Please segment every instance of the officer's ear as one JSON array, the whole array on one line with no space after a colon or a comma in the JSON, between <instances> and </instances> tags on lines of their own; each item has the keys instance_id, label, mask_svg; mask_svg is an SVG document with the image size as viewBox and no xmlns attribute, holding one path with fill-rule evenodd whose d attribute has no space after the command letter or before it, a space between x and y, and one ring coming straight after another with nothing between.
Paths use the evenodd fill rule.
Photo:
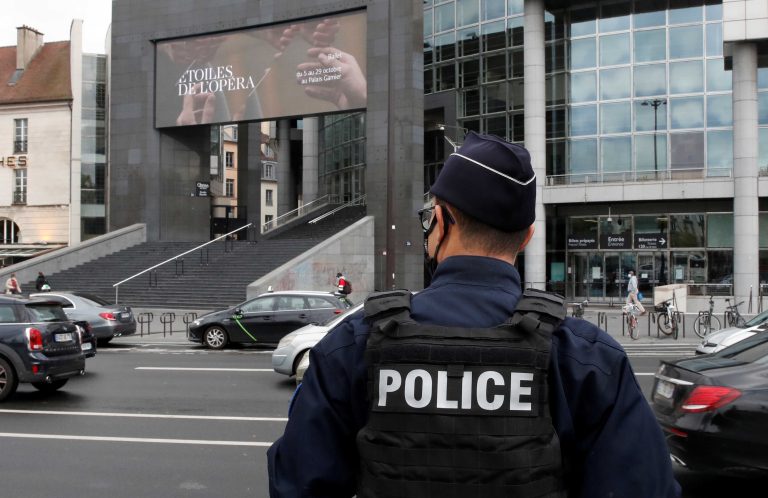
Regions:
<instances>
[{"instance_id":1,"label":"officer's ear","mask_svg":"<svg viewBox=\"0 0 768 498\"><path fill-rule=\"evenodd\" d=\"M526 229L526 232L520 245L517 251L518 254L521 253L530 241L534 233L535 229L533 224Z\"/></svg>"}]
</instances>

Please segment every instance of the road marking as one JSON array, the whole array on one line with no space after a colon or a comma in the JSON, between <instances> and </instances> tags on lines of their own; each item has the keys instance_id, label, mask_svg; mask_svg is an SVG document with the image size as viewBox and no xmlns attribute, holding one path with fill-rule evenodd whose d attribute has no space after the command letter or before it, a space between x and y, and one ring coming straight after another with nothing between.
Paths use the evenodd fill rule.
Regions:
<instances>
[{"instance_id":1,"label":"road marking","mask_svg":"<svg viewBox=\"0 0 768 498\"><path fill-rule=\"evenodd\" d=\"M287 422L289 418L281 417L251 417L229 416L178 415L163 414L99 412L65 411L37 410L5 409L0 409L0 413L11 413L33 415L80 416L115 417L136 418L184 419L201 420L213 420L261 422Z\"/></svg>"},{"instance_id":2,"label":"road marking","mask_svg":"<svg viewBox=\"0 0 768 498\"><path fill-rule=\"evenodd\" d=\"M149 370L172 371L204 371L206 372L210 371L229 372L274 372L274 369L260 369L238 368L206 368L184 367L135 367L136 370Z\"/></svg>"},{"instance_id":3,"label":"road marking","mask_svg":"<svg viewBox=\"0 0 768 498\"><path fill-rule=\"evenodd\" d=\"M635 373L635 376L652 376L656 374L654 373L641 372L639 373Z\"/></svg>"},{"instance_id":4,"label":"road marking","mask_svg":"<svg viewBox=\"0 0 768 498\"><path fill-rule=\"evenodd\" d=\"M0 433L0 437L11 438L44 439L69 440L86 441L111 442L124 442L147 443L200 445L235 446L269 447L274 443L270 442L231 441L209 440L166 439L148 438L109 437L91 436L43 434L13 433Z\"/></svg>"}]
</instances>

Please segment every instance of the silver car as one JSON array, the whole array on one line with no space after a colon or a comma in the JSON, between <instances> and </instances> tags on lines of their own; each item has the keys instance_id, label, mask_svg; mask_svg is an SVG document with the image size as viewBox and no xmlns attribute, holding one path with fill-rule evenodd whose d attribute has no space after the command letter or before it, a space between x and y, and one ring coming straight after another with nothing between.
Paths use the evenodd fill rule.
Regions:
<instances>
[{"instance_id":1,"label":"silver car","mask_svg":"<svg viewBox=\"0 0 768 498\"><path fill-rule=\"evenodd\" d=\"M768 311L764 311L753 318L746 322L745 327L731 327L711 333L705 337L696 349L696 354L707 354L717 352L729 346L754 335L768 329Z\"/></svg>"},{"instance_id":2,"label":"silver car","mask_svg":"<svg viewBox=\"0 0 768 498\"><path fill-rule=\"evenodd\" d=\"M70 320L79 321L87 321L91 328L91 332L95 336L99 346L104 346L115 337L124 336L135 334L137 325L134 315L130 307L123 305L116 305L90 293L77 291L53 292L30 293L30 298L41 298L60 303L66 315Z\"/></svg>"},{"instance_id":3,"label":"silver car","mask_svg":"<svg viewBox=\"0 0 768 498\"><path fill-rule=\"evenodd\" d=\"M298 366L304 356L308 365L308 351L316 344L334 327L351 314L363 308L363 302L348 310L343 314L334 317L322 325L313 324L307 325L284 336L272 354L272 364L275 372L289 376L297 375L297 382L300 382ZM299 371L303 374L306 367Z\"/></svg>"}]
</instances>

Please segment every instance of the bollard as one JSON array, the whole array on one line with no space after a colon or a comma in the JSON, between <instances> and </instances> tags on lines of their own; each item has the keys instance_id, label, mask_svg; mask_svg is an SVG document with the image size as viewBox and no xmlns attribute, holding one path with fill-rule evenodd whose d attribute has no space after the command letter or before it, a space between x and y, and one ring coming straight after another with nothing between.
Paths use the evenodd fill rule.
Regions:
<instances>
[{"instance_id":1,"label":"bollard","mask_svg":"<svg viewBox=\"0 0 768 498\"><path fill-rule=\"evenodd\" d=\"M188 312L183 315L182 320L185 324L187 337L189 337L189 326L193 321L197 319L197 313L195 312Z\"/></svg>"},{"instance_id":2,"label":"bollard","mask_svg":"<svg viewBox=\"0 0 768 498\"><path fill-rule=\"evenodd\" d=\"M147 324L147 335L151 334L150 327L151 322L152 322L154 317L152 312L143 312L138 315L137 320L140 325L140 337L143 337L144 331L144 325Z\"/></svg>"},{"instance_id":3,"label":"bollard","mask_svg":"<svg viewBox=\"0 0 768 498\"><path fill-rule=\"evenodd\" d=\"M176 316L174 312L165 312L160 316L160 320L163 325L163 337L167 336L166 335L166 331L168 330L169 335L172 335L173 329L173 323L175 322Z\"/></svg>"}]
</instances>

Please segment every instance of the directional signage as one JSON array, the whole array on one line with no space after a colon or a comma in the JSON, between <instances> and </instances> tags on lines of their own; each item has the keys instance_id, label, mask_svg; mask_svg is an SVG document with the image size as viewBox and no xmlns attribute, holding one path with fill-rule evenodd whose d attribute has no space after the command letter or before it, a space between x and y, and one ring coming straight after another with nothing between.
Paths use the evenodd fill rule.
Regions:
<instances>
[{"instance_id":1,"label":"directional signage","mask_svg":"<svg viewBox=\"0 0 768 498\"><path fill-rule=\"evenodd\" d=\"M665 235L660 233L655 234L651 233L649 234L634 234L634 244L636 249L663 249L667 248L667 244L668 242Z\"/></svg>"},{"instance_id":2,"label":"directional signage","mask_svg":"<svg viewBox=\"0 0 768 498\"><path fill-rule=\"evenodd\" d=\"M600 244L602 249L631 249L631 239L629 230L618 234L602 234Z\"/></svg>"},{"instance_id":3,"label":"directional signage","mask_svg":"<svg viewBox=\"0 0 768 498\"><path fill-rule=\"evenodd\" d=\"M210 186L210 182L207 182L199 181L197 182L196 183L196 195L200 197L205 197L209 196Z\"/></svg>"},{"instance_id":4,"label":"directional signage","mask_svg":"<svg viewBox=\"0 0 768 498\"><path fill-rule=\"evenodd\" d=\"M585 234L573 234L568 236L567 245L569 249L597 249L597 240L595 235Z\"/></svg>"}]
</instances>

